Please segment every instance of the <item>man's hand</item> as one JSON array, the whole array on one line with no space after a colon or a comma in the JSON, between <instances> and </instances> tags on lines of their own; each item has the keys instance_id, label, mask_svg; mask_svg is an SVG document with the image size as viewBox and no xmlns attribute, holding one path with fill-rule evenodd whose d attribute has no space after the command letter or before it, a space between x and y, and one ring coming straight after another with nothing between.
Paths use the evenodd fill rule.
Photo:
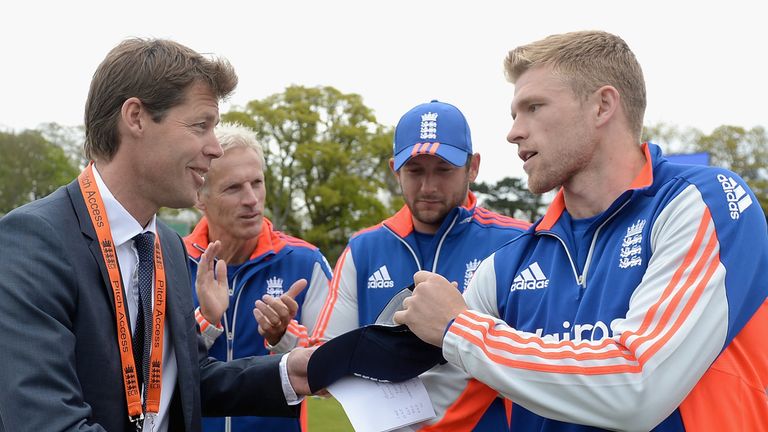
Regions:
<instances>
[{"instance_id":1,"label":"man's hand","mask_svg":"<svg viewBox=\"0 0 768 432\"><path fill-rule=\"evenodd\" d=\"M283 336L291 320L295 317L298 310L298 304L295 299L307 285L306 279L299 279L291 286L289 290L277 298L266 294L261 299L256 301L253 313L258 325L258 332L267 340L270 345L277 345Z\"/></svg>"},{"instance_id":2,"label":"man's hand","mask_svg":"<svg viewBox=\"0 0 768 432\"><path fill-rule=\"evenodd\" d=\"M222 247L221 242L217 240L209 245L203 253L198 264L196 281L195 285L198 298L200 305L200 311L205 319L213 325L218 326L222 316L228 307L229 298L226 263L222 260L216 260L215 257L220 252Z\"/></svg>"},{"instance_id":3,"label":"man's hand","mask_svg":"<svg viewBox=\"0 0 768 432\"><path fill-rule=\"evenodd\" d=\"M464 298L458 290L456 282L450 283L441 275L425 271L420 271L414 274L415 287L412 295L403 301L404 310L396 312L393 317L395 323L407 325L419 338L435 346L441 347L444 334L447 324L467 308Z\"/></svg>"},{"instance_id":4,"label":"man's hand","mask_svg":"<svg viewBox=\"0 0 768 432\"><path fill-rule=\"evenodd\" d=\"M289 379L291 385L298 396L306 396L311 394L311 393L308 381L307 369L309 360L312 354L317 347L312 347L310 348L296 348L288 353L287 368Z\"/></svg>"}]
</instances>

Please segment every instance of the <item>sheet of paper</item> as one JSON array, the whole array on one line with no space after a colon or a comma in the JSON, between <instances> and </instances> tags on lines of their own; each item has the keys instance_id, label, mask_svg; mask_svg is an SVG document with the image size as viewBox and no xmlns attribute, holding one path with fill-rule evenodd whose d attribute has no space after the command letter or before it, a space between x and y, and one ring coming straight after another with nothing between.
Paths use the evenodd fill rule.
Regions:
<instances>
[{"instance_id":1,"label":"sheet of paper","mask_svg":"<svg viewBox=\"0 0 768 432\"><path fill-rule=\"evenodd\" d=\"M327 390L340 402L356 432L384 432L433 418L435 414L424 384L418 377L410 380L398 383L383 383L357 377L348 376L329 386Z\"/></svg>"}]
</instances>

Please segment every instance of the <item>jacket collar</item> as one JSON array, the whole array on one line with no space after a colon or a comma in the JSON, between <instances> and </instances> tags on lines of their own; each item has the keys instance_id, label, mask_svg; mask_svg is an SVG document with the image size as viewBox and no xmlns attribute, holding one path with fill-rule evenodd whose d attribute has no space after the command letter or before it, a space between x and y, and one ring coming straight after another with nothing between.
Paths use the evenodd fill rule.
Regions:
<instances>
[{"instance_id":1,"label":"jacket collar","mask_svg":"<svg viewBox=\"0 0 768 432\"><path fill-rule=\"evenodd\" d=\"M658 162L661 157L661 152L659 147L653 144L645 143L642 147L646 160L644 165L636 177L630 185L628 191L642 189L650 187L653 182L653 168ZM551 230L560 218L565 209L565 203L562 187L548 208L546 213L536 226L535 232Z\"/></svg>"},{"instance_id":2,"label":"jacket collar","mask_svg":"<svg viewBox=\"0 0 768 432\"><path fill-rule=\"evenodd\" d=\"M268 254L275 254L284 248L287 244L273 228L271 221L264 216L261 230L258 236L257 246L250 255L249 260L254 260L259 258ZM201 250L194 246L196 244L204 249L209 243L208 229L209 225L206 217L203 217L188 236L184 237L184 242L189 256L195 259L199 259L202 254Z\"/></svg>"},{"instance_id":3,"label":"jacket collar","mask_svg":"<svg viewBox=\"0 0 768 432\"><path fill-rule=\"evenodd\" d=\"M414 232L413 219L412 211L405 205L395 214L381 223L399 236L404 238ZM442 223L438 233L442 231L453 219L457 211L461 220L472 215L477 203L477 197L469 190L463 206L455 208L448 213Z\"/></svg>"}]
</instances>

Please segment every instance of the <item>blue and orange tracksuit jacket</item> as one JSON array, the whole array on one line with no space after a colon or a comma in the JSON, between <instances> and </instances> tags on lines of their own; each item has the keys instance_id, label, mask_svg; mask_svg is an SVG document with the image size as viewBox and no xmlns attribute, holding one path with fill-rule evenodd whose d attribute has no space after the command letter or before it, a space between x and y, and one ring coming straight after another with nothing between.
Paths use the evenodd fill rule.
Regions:
<instances>
[{"instance_id":1,"label":"blue and orange tracksuit jacket","mask_svg":"<svg viewBox=\"0 0 768 432\"><path fill-rule=\"evenodd\" d=\"M331 274L330 267L318 248L304 241L273 229L270 221L265 217L256 248L247 262L240 265L228 267L228 279L230 290L229 307L221 320L224 330L222 336L217 338L209 350L209 355L223 361L241 357L271 354L264 339L258 332L258 326L252 312L256 300L267 294L278 297L298 279L306 279L309 285L296 298L299 308L295 320L290 324L278 346L272 347L272 351L284 352L295 346L306 346L327 293ZM289 432L302 430L299 419L274 417L208 417L203 419L203 430L207 432L224 431L276 430ZM203 217L190 235L184 238L188 254L196 306L199 305L194 288L198 262L202 253L199 248L205 248L209 244L207 220ZM208 324L198 312L197 317L203 331ZM307 414L302 408L302 417Z\"/></svg>"},{"instance_id":2,"label":"blue and orange tracksuit jacket","mask_svg":"<svg viewBox=\"0 0 768 432\"><path fill-rule=\"evenodd\" d=\"M328 297L318 320L313 337L319 340L328 339L358 327L374 323L391 298L413 283L413 274L420 270L428 270L441 274L450 281L456 281L461 291L467 286L480 262L501 245L518 236L529 227L529 223L498 214L477 206L475 195L469 192L464 206L455 208L448 214L426 250L421 250L416 239L410 210L405 206L394 215L377 225L355 234L337 262ZM464 381L458 380L460 387L450 397L461 397L470 403L446 404L441 394L430 394L440 420L447 416L443 425L460 420L443 430L461 430L496 431L508 428L503 400L497 397L497 392L476 382L467 385Z\"/></svg>"},{"instance_id":3,"label":"blue and orange tracksuit jacket","mask_svg":"<svg viewBox=\"0 0 768 432\"><path fill-rule=\"evenodd\" d=\"M470 309L459 315L447 330L442 350L449 363L492 387L514 402L511 414L512 430L561 431L628 430L633 431L768 431L768 350L764 349L768 332L768 233L764 212L744 181L731 171L712 167L673 164L664 159L658 146L645 144L646 166L628 189L609 208L590 221L583 235L575 237L562 194L557 196L544 217L525 234L508 243L481 264L464 296Z\"/></svg>"}]
</instances>

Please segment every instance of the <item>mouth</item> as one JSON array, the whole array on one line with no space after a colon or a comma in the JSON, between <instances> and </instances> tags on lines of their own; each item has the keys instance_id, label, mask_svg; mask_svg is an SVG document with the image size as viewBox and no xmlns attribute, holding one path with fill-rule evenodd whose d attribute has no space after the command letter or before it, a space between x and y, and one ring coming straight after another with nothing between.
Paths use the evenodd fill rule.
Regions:
<instances>
[{"instance_id":1,"label":"mouth","mask_svg":"<svg viewBox=\"0 0 768 432\"><path fill-rule=\"evenodd\" d=\"M524 162L526 162L530 159L538 154L537 152L531 151L519 151L518 154L519 158Z\"/></svg>"},{"instance_id":2,"label":"mouth","mask_svg":"<svg viewBox=\"0 0 768 432\"><path fill-rule=\"evenodd\" d=\"M204 177L208 170L207 168L192 167L188 167L198 178L198 182L203 183L204 181Z\"/></svg>"},{"instance_id":3,"label":"mouth","mask_svg":"<svg viewBox=\"0 0 768 432\"><path fill-rule=\"evenodd\" d=\"M262 215L261 214L261 213L256 212L254 213L250 213L244 214L239 217L242 219L247 219L245 220L255 219Z\"/></svg>"},{"instance_id":4,"label":"mouth","mask_svg":"<svg viewBox=\"0 0 768 432\"><path fill-rule=\"evenodd\" d=\"M420 199L416 201L416 204L418 204L429 207L440 205L442 202L440 200L426 199Z\"/></svg>"}]
</instances>

